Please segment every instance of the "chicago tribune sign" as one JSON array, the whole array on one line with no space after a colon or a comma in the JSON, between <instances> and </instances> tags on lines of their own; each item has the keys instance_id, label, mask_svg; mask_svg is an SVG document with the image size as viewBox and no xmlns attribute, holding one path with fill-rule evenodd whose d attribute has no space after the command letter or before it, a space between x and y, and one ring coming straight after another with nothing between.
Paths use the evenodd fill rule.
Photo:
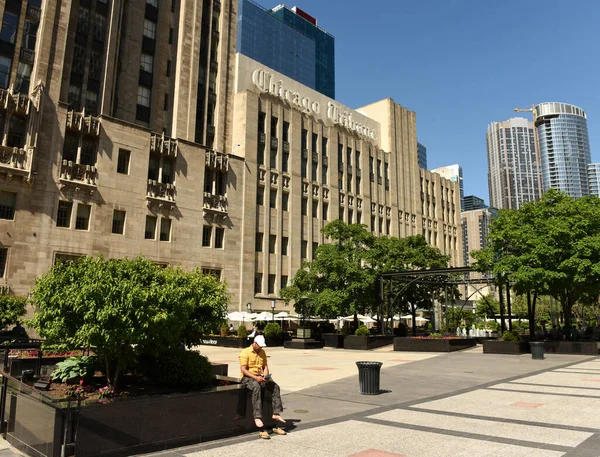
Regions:
<instances>
[{"instance_id":1,"label":"chicago tribune sign","mask_svg":"<svg viewBox=\"0 0 600 457\"><path fill-rule=\"evenodd\" d=\"M292 90L287 89L283 84L282 80L277 81L274 75L262 69L256 69L252 75L252 83L263 93L268 93L273 96L277 97L291 106L307 114L315 116L323 120L324 116L332 122L345 128L356 132L361 135L374 140L377 139L376 130L354 120L352 111L349 112L342 107L328 100L326 110L321 105L321 103Z\"/></svg>"}]
</instances>

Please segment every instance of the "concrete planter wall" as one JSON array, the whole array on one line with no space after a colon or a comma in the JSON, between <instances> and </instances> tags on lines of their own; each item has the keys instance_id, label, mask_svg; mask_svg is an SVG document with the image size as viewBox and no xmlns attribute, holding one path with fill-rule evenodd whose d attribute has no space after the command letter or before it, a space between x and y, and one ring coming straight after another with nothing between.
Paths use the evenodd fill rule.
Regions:
<instances>
[{"instance_id":1,"label":"concrete planter wall","mask_svg":"<svg viewBox=\"0 0 600 457\"><path fill-rule=\"evenodd\" d=\"M525 354L531 352L529 342L523 341L513 341L491 340L483 341L483 353L500 354Z\"/></svg>"},{"instance_id":2,"label":"concrete planter wall","mask_svg":"<svg viewBox=\"0 0 600 457\"><path fill-rule=\"evenodd\" d=\"M344 335L335 333L322 333L322 340L324 344L324 347L343 348L344 346Z\"/></svg>"},{"instance_id":3,"label":"concrete planter wall","mask_svg":"<svg viewBox=\"0 0 600 457\"><path fill-rule=\"evenodd\" d=\"M344 349L365 350L373 349L387 345L392 344L393 337L389 336L378 336L356 335L349 335L344 338L343 343Z\"/></svg>"},{"instance_id":4,"label":"concrete planter wall","mask_svg":"<svg viewBox=\"0 0 600 457\"><path fill-rule=\"evenodd\" d=\"M165 450L170 448L238 435L254 430L250 393L237 382L237 378L220 377L232 384L193 393L122 398L108 404L93 402L77 407L76 401L55 401L15 380L10 380L5 419L8 425L7 439L14 447L28 455L36 457L55 457L75 455L79 457L124 456ZM271 393L266 389L263 400L263 412L265 418L271 418ZM274 426L274 420L264 418L266 426Z\"/></svg>"},{"instance_id":5,"label":"concrete planter wall","mask_svg":"<svg viewBox=\"0 0 600 457\"><path fill-rule=\"evenodd\" d=\"M477 345L476 339L431 339L423 338L397 337L393 339L394 347L394 351L428 352L451 352L471 348Z\"/></svg>"},{"instance_id":6,"label":"concrete planter wall","mask_svg":"<svg viewBox=\"0 0 600 457\"><path fill-rule=\"evenodd\" d=\"M590 355L599 356L600 343L596 341L584 341L580 342L576 341L546 341L544 344L544 349L546 353L567 354Z\"/></svg>"}]
</instances>

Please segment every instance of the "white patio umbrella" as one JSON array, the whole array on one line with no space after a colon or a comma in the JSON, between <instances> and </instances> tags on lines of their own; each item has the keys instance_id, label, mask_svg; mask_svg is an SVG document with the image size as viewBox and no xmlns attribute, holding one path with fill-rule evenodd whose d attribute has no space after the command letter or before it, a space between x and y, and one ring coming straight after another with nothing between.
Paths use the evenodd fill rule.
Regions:
<instances>
[{"instance_id":1,"label":"white patio umbrella","mask_svg":"<svg viewBox=\"0 0 600 457\"><path fill-rule=\"evenodd\" d=\"M420 316L417 316L416 319L417 322L427 322L430 320L425 318L424 318Z\"/></svg>"},{"instance_id":2,"label":"white patio umbrella","mask_svg":"<svg viewBox=\"0 0 600 457\"><path fill-rule=\"evenodd\" d=\"M247 312L243 311L244 312L235 311L237 312L232 312L227 314L226 316L228 320L237 322L241 322L245 320L250 320L251 315Z\"/></svg>"},{"instance_id":3,"label":"white patio umbrella","mask_svg":"<svg viewBox=\"0 0 600 457\"><path fill-rule=\"evenodd\" d=\"M263 311L252 316L251 319L253 321L268 321L272 319L272 313L266 312L268 311Z\"/></svg>"},{"instance_id":4,"label":"white patio umbrella","mask_svg":"<svg viewBox=\"0 0 600 457\"><path fill-rule=\"evenodd\" d=\"M278 313L274 316L276 320L283 320L287 321L294 320L298 320L299 318L299 316L295 316L288 313L284 311Z\"/></svg>"}]
</instances>

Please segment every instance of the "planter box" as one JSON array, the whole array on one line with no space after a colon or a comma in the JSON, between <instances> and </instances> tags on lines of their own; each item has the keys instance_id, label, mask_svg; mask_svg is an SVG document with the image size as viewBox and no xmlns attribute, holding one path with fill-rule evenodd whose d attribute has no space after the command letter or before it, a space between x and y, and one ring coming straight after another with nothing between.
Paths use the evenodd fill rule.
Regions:
<instances>
[{"instance_id":1,"label":"planter box","mask_svg":"<svg viewBox=\"0 0 600 457\"><path fill-rule=\"evenodd\" d=\"M525 354L531 352L529 342L525 341L520 341L516 342L512 341L492 340L483 341L483 353L502 354Z\"/></svg>"},{"instance_id":2,"label":"planter box","mask_svg":"<svg viewBox=\"0 0 600 457\"><path fill-rule=\"evenodd\" d=\"M267 347L280 347L284 345L284 341L283 337L282 337L265 336L265 340L267 345Z\"/></svg>"},{"instance_id":3,"label":"planter box","mask_svg":"<svg viewBox=\"0 0 600 457\"><path fill-rule=\"evenodd\" d=\"M6 412L7 430L6 439L13 446L26 454L37 457L59 457L64 448L64 455L75 455L79 457L122 456L161 451L168 449L247 433L255 429L249 392L237 382L237 378L219 377L233 384L192 393L122 398L108 404L90 402L78 408L76 401L56 401L15 380L10 378ZM266 389L263 398L263 411L265 424L268 428L273 425L270 392Z\"/></svg>"},{"instance_id":4,"label":"planter box","mask_svg":"<svg viewBox=\"0 0 600 457\"><path fill-rule=\"evenodd\" d=\"M599 353L600 343L595 341L584 341L580 342L574 341L546 341L544 344L544 349L546 353L566 354L589 355L597 356Z\"/></svg>"},{"instance_id":5,"label":"planter box","mask_svg":"<svg viewBox=\"0 0 600 457\"><path fill-rule=\"evenodd\" d=\"M332 333L322 333L322 340L324 344L324 347L343 348L344 346L344 335L340 334Z\"/></svg>"},{"instance_id":6,"label":"planter box","mask_svg":"<svg viewBox=\"0 0 600 457\"><path fill-rule=\"evenodd\" d=\"M199 344L202 345L216 346L236 348L242 348L246 347L250 344L250 340L247 338L235 338L215 336L211 336L209 337L202 337Z\"/></svg>"},{"instance_id":7,"label":"planter box","mask_svg":"<svg viewBox=\"0 0 600 457\"><path fill-rule=\"evenodd\" d=\"M56 364L65 360L68 357L43 357L40 359L36 357L28 358L17 358L9 357L9 368L8 372L11 376L20 377L23 370L34 370L35 373L40 363L40 375L44 377L50 376L56 368Z\"/></svg>"},{"instance_id":8,"label":"planter box","mask_svg":"<svg viewBox=\"0 0 600 457\"><path fill-rule=\"evenodd\" d=\"M363 350L368 350L392 344L393 340L393 336L378 336L356 335L349 335L344 338L343 345L344 349Z\"/></svg>"},{"instance_id":9,"label":"planter box","mask_svg":"<svg viewBox=\"0 0 600 457\"><path fill-rule=\"evenodd\" d=\"M468 338L442 339L414 338L408 337L397 337L393 339L394 347L394 351L428 352L452 352L475 347L477 343L475 339Z\"/></svg>"}]
</instances>

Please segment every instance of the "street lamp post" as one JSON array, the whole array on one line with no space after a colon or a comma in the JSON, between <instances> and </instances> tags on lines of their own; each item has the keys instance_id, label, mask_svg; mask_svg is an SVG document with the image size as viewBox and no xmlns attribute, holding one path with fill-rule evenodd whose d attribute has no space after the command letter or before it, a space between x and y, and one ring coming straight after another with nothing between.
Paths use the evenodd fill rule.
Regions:
<instances>
[{"instance_id":1,"label":"street lamp post","mask_svg":"<svg viewBox=\"0 0 600 457\"><path fill-rule=\"evenodd\" d=\"M274 314L275 304L275 300L271 300L272 317L272 321L274 322Z\"/></svg>"}]
</instances>

